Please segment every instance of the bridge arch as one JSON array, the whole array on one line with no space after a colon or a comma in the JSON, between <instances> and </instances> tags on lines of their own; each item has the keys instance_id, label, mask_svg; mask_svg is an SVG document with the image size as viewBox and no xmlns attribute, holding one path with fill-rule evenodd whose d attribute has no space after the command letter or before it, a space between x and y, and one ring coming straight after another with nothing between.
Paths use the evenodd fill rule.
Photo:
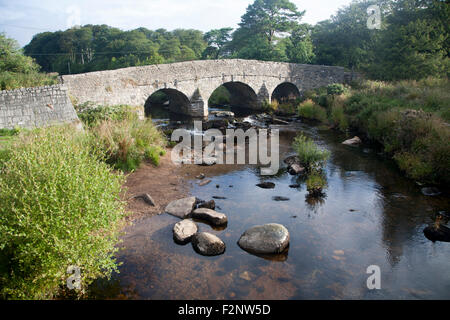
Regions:
<instances>
[{"instance_id":1,"label":"bridge arch","mask_svg":"<svg viewBox=\"0 0 450 320\"><path fill-rule=\"evenodd\" d=\"M177 114L184 114L188 113L191 105L189 98L183 93L175 89L166 88L164 89L160 89L152 93L147 99L144 105L145 115L148 116L151 114L151 109L158 107L165 107L169 112Z\"/></svg>"},{"instance_id":2,"label":"bridge arch","mask_svg":"<svg viewBox=\"0 0 450 320\"><path fill-rule=\"evenodd\" d=\"M253 89L249 85L242 82L232 81L233 82L228 82L221 84L226 88L229 93L230 107L242 107L250 109L254 109L258 108L258 99L257 95Z\"/></svg>"},{"instance_id":3,"label":"bridge arch","mask_svg":"<svg viewBox=\"0 0 450 320\"><path fill-rule=\"evenodd\" d=\"M286 102L294 100L299 97L300 97L300 91L296 85L290 82L283 82L276 87L272 94L271 99L273 101L275 100L279 102Z\"/></svg>"}]
</instances>

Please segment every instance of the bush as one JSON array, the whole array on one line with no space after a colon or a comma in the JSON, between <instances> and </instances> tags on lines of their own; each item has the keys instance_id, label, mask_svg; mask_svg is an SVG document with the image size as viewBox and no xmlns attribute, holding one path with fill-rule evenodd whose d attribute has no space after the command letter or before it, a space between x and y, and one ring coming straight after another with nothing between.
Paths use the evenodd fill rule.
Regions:
<instances>
[{"instance_id":1,"label":"bush","mask_svg":"<svg viewBox=\"0 0 450 320\"><path fill-rule=\"evenodd\" d=\"M23 135L0 163L0 203L0 296L6 299L47 299L55 297L65 288L68 266L73 265L81 268L81 282L83 289L94 279L100 276L107 276L117 267L113 256L118 237L118 230L124 214L124 203L118 199L124 179L122 175L113 173L108 165L100 161L102 154L93 148L89 136L68 127L57 127L38 130Z\"/></svg>"},{"instance_id":2,"label":"bush","mask_svg":"<svg viewBox=\"0 0 450 320\"><path fill-rule=\"evenodd\" d=\"M44 86L49 85L53 85L58 83L58 74L48 74L36 72L25 73L7 72L0 72L0 90L11 90L20 88Z\"/></svg>"},{"instance_id":3,"label":"bush","mask_svg":"<svg viewBox=\"0 0 450 320\"><path fill-rule=\"evenodd\" d=\"M110 120L104 121L92 129L92 133L97 147L103 151L106 156L106 161L118 169L125 171L132 171L138 168L140 164L143 160L149 160L157 166L159 163L159 158L164 152L163 146L165 145L165 141L160 131L155 127L150 119L143 121L132 119L126 119L122 120Z\"/></svg>"},{"instance_id":4,"label":"bush","mask_svg":"<svg viewBox=\"0 0 450 320\"><path fill-rule=\"evenodd\" d=\"M84 124L89 127L93 127L98 125L102 122L107 120L118 121L127 120L125 119L133 120L137 120L139 115L135 112L135 108L127 105L103 106L95 106L92 102L88 102L83 104L76 106L78 116L83 123Z\"/></svg>"},{"instance_id":5,"label":"bush","mask_svg":"<svg viewBox=\"0 0 450 320\"><path fill-rule=\"evenodd\" d=\"M327 181L323 175L317 172L315 172L309 175L308 176L306 181L307 191L308 191L310 196L314 196L314 197L323 195L323 189L325 189L327 185Z\"/></svg>"},{"instance_id":6,"label":"bush","mask_svg":"<svg viewBox=\"0 0 450 320\"><path fill-rule=\"evenodd\" d=\"M326 121L327 117L326 110L316 104L311 100L306 100L298 106L298 115L304 118L317 120L320 121Z\"/></svg>"},{"instance_id":7,"label":"bush","mask_svg":"<svg viewBox=\"0 0 450 320\"><path fill-rule=\"evenodd\" d=\"M293 147L299 157L301 163L310 172L314 170L322 167L328 159L330 155L330 151L320 149L313 141L302 134L301 134L295 138L293 143Z\"/></svg>"},{"instance_id":8,"label":"bush","mask_svg":"<svg viewBox=\"0 0 450 320\"><path fill-rule=\"evenodd\" d=\"M335 83L327 86L327 94L330 95L341 95L345 93L346 91L346 89L344 85L339 83Z\"/></svg>"}]
</instances>

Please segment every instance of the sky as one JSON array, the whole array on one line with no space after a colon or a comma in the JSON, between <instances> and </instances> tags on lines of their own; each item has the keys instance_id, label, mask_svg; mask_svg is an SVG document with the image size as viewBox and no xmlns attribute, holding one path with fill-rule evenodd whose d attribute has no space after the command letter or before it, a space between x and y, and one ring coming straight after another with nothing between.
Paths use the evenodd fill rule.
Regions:
<instances>
[{"instance_id":1,"label":"sky","mask_svg":"<svg viewBox=\"0 0 450 320\"><path fill-rule=\"evenodd\" d=\"M64 30L74 25L97 24L105 24L125 30L143 27L153 30L160 28L171 30L179 28L188 29L196 29L204 31L226 27L236 28L247 7L253 0L115 0L23 0L0 0L0 31L17 40L21 46L28 44L34 35L41 32L50 31ZM314 24L328 18L343 6L349 4L352 0L290 0L301 10L307 10L302 22Z\"/></svg>"}]
</instances>

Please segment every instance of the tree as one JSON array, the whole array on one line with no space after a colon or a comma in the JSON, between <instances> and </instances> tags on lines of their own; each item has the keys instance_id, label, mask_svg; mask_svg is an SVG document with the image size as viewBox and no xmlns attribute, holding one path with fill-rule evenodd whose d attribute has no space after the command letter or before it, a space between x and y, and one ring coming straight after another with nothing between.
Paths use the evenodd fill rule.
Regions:
<instances>
[{"instance_id":1,"label":"tree","mask_svg":"<svg viewBox=\"0 0 450 320\"><path fill-rule=\"evenodd\" d=\"M218 59L228 55L225 51L228 44L231 40L231 34L232 28L224 28L220 29L214 29L208 32L204 35L204 39L208 45L203 54L203 58Z\"/></svg>"},{"instance_id":2,"label":"tree","mask_svg":"<svg viewBox=\"0 0 450 320\"><path fill-rule=\"evenodd\" d=\"M23 55L23 53L18 43L13 39L7 38L5 34L0 33L0 72L27 73L36 72L39 70L39 66L35 64L32 58Z\"/></svg>"},{"instance_id":3,"label":"tree","mask_svg":"<svg viewBox=\"0 0 450 320\"><path fill-rule=\"evenodd\" d=\"M326 65L337 65L354 69L363 70L367 69L369 65L373 63L375 56L375 48L378 47L381 30L371 29L367 28L367 21L369 17L367 10L371 5L378 5L384 14L388 8L388 2L379 0L365 0L361 1L354 1L349 5L338 10L337 14L331 17L331 19L320 22L314 27L312 34L312 39L315 49L316 58L314 63Z\"/></svg>"},{"instance_id":4,"label":"tree","mask_svg":"<svg viewBox=\"0 0 450 320\"><path fill-rule=\"evenodd\" d=\"M294 29L290 37L287 38L286 51L287 56L290 62L299 63L310 63L314 60L315 55L313 51L313 46L311 38L311 34L312 26L305 24L301 24Z\"/></svg>"},{"instance_id":5,"label":"tree","mask_svg":"<svg viewBox=\"0 0 450 320\"><path fill-rule=\"evenodd\" d=\"M253 4L249 5L246 12L242 17L238 28L233 34L233 39L230 47L235 53L235 57L242 57L269 60L279 60L285 57L285 52L280 52L280 47L277 48L278 40L282 38L286 33L290 33L298 24L305 13L298 11L297 6L288 0L256 0Z\"/></svg>"},{"instance_id":6,"label":"tree","mask_svg":"<svg viewBox=\"0 0 450 320\"><path fill-rule=\"evenodd\" d=\"M388 26L382 35L381 44L377 49L377 58L370 71L372 76L383 80L406 79L419 79L429 76L447 76L450 65L449 60L449 30L448 23L450 17L448 4L437 0L400 0L394 3L392 14L387 17Z\"/></svg>"}]
</instances>

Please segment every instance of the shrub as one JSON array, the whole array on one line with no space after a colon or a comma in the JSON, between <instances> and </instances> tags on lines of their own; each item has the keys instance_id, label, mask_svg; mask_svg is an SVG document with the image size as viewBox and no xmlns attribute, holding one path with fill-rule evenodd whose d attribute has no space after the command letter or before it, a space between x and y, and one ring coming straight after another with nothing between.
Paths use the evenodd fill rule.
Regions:
<instances>
[{"instance_id":1,"label":"shrub","mask_svg":"<svg viewBox=\"0 0 450 320\"><path fill-rule=\"evenodd\" d=\"M330 118L331 118L331 122L334 126L335 127L344 132L348 130L349 124L347 118L347 117L344 112L344 108L341 106L336 105L338 106L332 106Z\"/></svg>"},{"instance_id":2,"label":"shrub","mask_svg":"<svg viewBox=\"0 0 450 320\"><path fill-rule=\"evenodd\" d=\"M301 163L309 172L322 167L328 159L330 155L330 151L320 149L313 141L302 134L301 134L295 138L293 144L293 148L297 153L299 157Z\"/></svg>"},{"instance_id":3,"label":"shrub","mask_svg":"<svg viewBox=\"0 0 450 320\"><path fill-rule=\"evenodd\" d=\"M53 85L58 83L58 74L48 74L36 72L22 73L3 71L5 72L0 72L0 90L11 90L20 88L44 86L49 85Z\"/></svg>"},{"instance_id":4,"label":"shrub","mask_svg":"<svg viewBox=\"0 0 450 320\"><path fill-rule=\"evenodd\" d=\"M163 152L163 148L165 141L161 133L153 124L151 120L141 121L134 119L126 119L122 120L110 120L104 121L97 126L92 128L92 132L96 146L102 150L106 156L106 161L118 169L125 171L132 171L138 168L140 164L143 160L151 160L155 165L159 165L159 157Z\"/></svg>"},{"instance_id":5,"label":"shrub","mask_svg":"<svg viewBox=\"0 0 450 320\"><path fill-rule=\"evenodd\" d=\"M325 109L317 105L311 100L306 100L298 106L298 115L305 118L310 119L318 120L324 122L322 121L326 121L327 117Z\"/></svg>"},{"instance_id":6,"label":"shrub","mask_svg":"<svg viewBox=\"0 0 450 320\"><path fill-rule=\"evenodd\" d=\"M68 127L58 127L38 130L23 135L8 152L6 159L1 160L0 183L0 264L0 294L3 299L46 299L56 297L65 287L68 266L75 265L81 269L81 282L83 289L94 279L100 276L107 276L117 267L113 256L118 237L118 230L124 214L124 203L118 199L124 179L122 175L113 173L108 165L100 161L101 153L93 149L89 136Z\"/></svg>"},{"instance_id":7,"label":"shrub","mask_svg":"<svg viewBox=\"0 0 450 320\"><path fill-rule=\"evenodd\" d=\"M77 106L76 107L79 119L88 127L93 127L98 125L102 122L108 120L116 121L120 121L128 119L132 120L136 120L138 116L133 107L126 105L104 106L95 106L92 102L88 102Z\"/></svg>"},{"instance_id":8,"label":"shrub","mask_svg":"<svg viewBox=\"0 0 450 320\"><path fill-rule=\"evenodd\" d=\"M327 86L327 94L330 95L341 95L346 92L346 89L344 85L339 83L335 83Z\"/></svg>"},{"instance_id":9,"label":"shrub","mask_svg":"<svg viewBox=\"0 0 450 320\"><path fill-rule=\"evenodd\" d=\"M309 195L315 197L323 195L323 189L325 189L327 185L327 182L325 177L321 174L317 172L315 172L309 175L308 176L306 182L307 190L309 193Z\"/></svg>"}]
</instances>

